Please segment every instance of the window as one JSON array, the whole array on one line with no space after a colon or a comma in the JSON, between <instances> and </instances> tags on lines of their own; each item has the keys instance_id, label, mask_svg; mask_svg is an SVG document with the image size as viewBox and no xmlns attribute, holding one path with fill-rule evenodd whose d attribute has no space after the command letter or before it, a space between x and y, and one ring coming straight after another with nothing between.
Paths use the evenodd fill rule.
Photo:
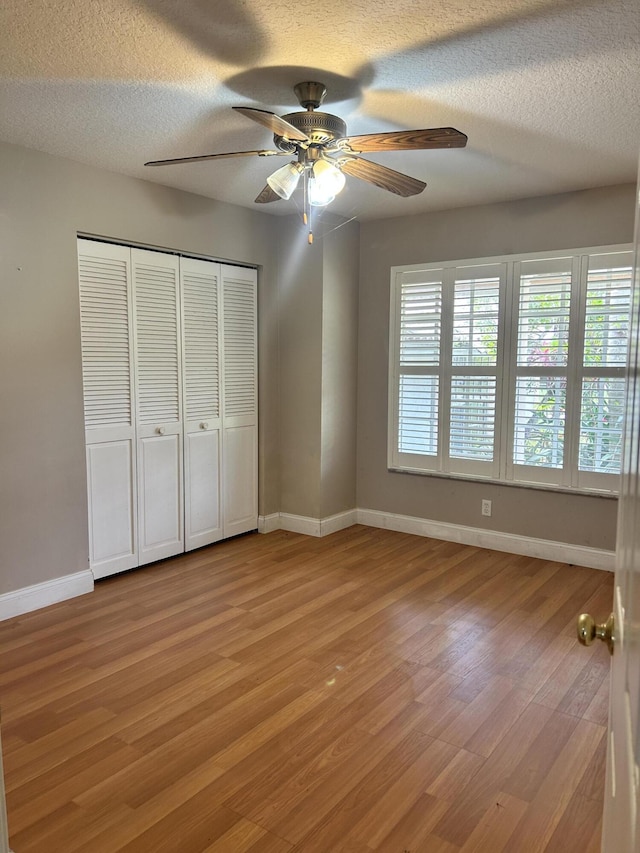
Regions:
<instances>
[{"instance_id":1,"label":"window","mask_svg":"<svg viewBox=\"0 0 640 853\"><path fill-rule=\"evenodd\" d=\"M389 464L390 468L582 489L616 490L619 471L631 282L632 251L624 250L586 250L557 255L523 256L392 269L391 308Z\"/></svg>"}]
</instances>

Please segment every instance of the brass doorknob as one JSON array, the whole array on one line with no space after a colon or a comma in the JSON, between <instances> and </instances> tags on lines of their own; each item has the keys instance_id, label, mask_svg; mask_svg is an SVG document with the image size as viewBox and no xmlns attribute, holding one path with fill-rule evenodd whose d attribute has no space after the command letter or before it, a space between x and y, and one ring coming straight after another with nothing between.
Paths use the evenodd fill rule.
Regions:
<instances>
[{"instance_id":1,"label":"brass doorknob","mask_svg":"<svg viewBox=\"0 0 640 853\"><path fill-rule=\"evenodd\" d=\"M577 635L580 643L588 647L596 638L606 642L610 653L613 654L614 648L614 617L612 613L605 623L598 625L590 614L583 613L579 616L577 626Z\"/></svg>"}]
</instances>

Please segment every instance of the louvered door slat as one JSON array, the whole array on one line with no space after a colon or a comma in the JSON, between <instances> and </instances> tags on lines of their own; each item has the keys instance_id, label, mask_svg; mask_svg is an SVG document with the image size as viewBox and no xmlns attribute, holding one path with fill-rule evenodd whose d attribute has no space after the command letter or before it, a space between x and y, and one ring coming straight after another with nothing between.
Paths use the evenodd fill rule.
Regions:
<instances>
[{"instance_id":1,"label":"louvered door slat","mask_svg":"<svg viewBox=\"0 0 640 853\"><path fill-rule=\"evenodd\" d=\"M182 293L185 438L185 551L210 544L222 538L221 491L220 477L221 459L219 297L220 277L220 265L209 261L182 258L180 268Z\"/></svg>"},{"instance_id":2,"label":"louvered door slat","mask_svg":"<svg viewBox=\"0 0 640 853\"><path fill-rule=\"evenodd\" d=\"M256 410L257 373L256 354L256 316L255 289L252 284L230 278L224 281L224 316L223 320L224 336L224 416L244 416L254 415Z\"/></svg>"},{"instance_id":3,"label":"louvered door slat","mask_svg":"<svg viewBox=\"0 0 640 853\"><path fill-rule=\"evenodd\" d=\"M225 537L255 529L257 525L257 365L256 324L257 318L256 295L257 283L255 270L221 266L222 289L223 369L223 491L224 498L223 527Z\"/></svg>"},{"instance_id":4,"label":"louvered door slat","mask_svg":"<svg viewBox=\"0 0 640 853\"><path fill-rule=\"evenodd\" d=\"M177 423L180 418L180 375L178 312L178 285L176 268L164 267L163 256L149 257L152 253L138 253L134 268L137 366L137 398L138 418L139 424L156 424ZM168 256L167 263L174 260Z\"/></svg>"},{"instance_id":5,"label":"louvered door slat","mask_svg":"<svg viewBox=\"0 0 640 853\"><path fill-rule=\"evenodd\" d=\"M132 249L135 333L138 482L139 564L143 565L179 553L183 550L183 513L181 331L179 287L179 259L173 255L136 249Z\"/></svg>"},{"instance_id":6,"label":"louvered door slat","mask_svg":"<svg viewBox=\"0 0 640 853\"><path fill-rule=\"evenodd\" d=\"M89 563L94 576L98 578L134 567L138 563L135 509L135 476L133 380L133 364L131 334L130 253L128 248L79 239L78 253L84 398L89 520Z\"/></svg>"},{"instance_id":7,"label":"louvered door slat","mask_svg":"<svg viewBox=\"0 0 640 853\"><path fill-rule=\"evenodd\" d=\"M81 240L79 247L79 273L85 424L86 429L95 429L107 425L132 426L131 356L129 338L129 296L128 292L129 264L125 257L99 257L100 244ZM104 382L104 375L109 377L108 388Z\"/></svg>"}]
</instances>

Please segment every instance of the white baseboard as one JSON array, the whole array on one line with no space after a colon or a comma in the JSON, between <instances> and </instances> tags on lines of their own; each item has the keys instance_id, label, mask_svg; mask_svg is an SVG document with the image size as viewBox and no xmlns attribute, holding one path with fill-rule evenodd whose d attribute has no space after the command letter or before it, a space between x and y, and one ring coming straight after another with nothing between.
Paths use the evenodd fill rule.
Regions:
<instances>
[{"instance_id":1,"label":"white baseboard","mask_svg":"<svg viewBox=\"0 0 640 853\"><path fill-rule=\"evenodd\" d=\"M327 535L357 523L369 526L397 531L499 551L609 571L615 571L615 552L601 549L477 528L374 510L352 509L323 519L319 519L284 513L274 514L259 518L259 531L265 533L279 529L319 537Z\"/></svg>"},{"instance_id":2,"label":"white baseboard","mask_svg":"<svg viewBox=\"0 0 640 853\"><path fill-rule=\"evenodd\" d=\"M58 602L91 592L94 588L94 579L90 570L83 571L29 586L0 595L0 621L24 614Z\"/></svg>"},{"instance_id":3,"label":"white baseboard","mask_svg":"<svg viewBox=\"0 0 640 853\"><path fill-rule=\"evenodd\" d=\"M615 570L615 552L594 548L483 529L373 510L357 509L357 523L374 527L387 529L494 550L610 571Z\"/></svg>"},{"instance_id":4,"label":"white baseboard","mask_svg":"<svg viewBox=\"0 0 640 853\"><path fill-rule=\"evenodd\" d=\"M259 532L266 533L280 529L312 536L322 537L357 524L357 510L353 509L321 519L308 517L285 513L278 513L260 517L258 528Z\"/></svg>"},{"instance_id":5,"label":"white baseboard","mask_svg":"<svg viewBox=\"0 0 640 853\"><path fill-rule=\"evenodd\" d=\"M273 514L258 517L258 533L269 533L281 529L280 518L280 513L273 513Z\"/></svg>"}]
</instances>

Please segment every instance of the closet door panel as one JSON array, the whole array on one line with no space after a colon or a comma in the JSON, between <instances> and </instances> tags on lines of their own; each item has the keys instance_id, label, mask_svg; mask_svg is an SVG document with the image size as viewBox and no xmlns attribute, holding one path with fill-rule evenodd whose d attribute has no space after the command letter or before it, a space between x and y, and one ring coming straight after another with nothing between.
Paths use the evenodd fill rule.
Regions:
<instances>
[{"instance_id":1,"label":"closet door panel","mask_svg":"<svg viewBox=\"0 0 640 853\"><path fill-rule=\"evenodd\" d=\"M134 367L131 340L132 315L130 250L126 247L80 239L78 243L78 255L86 451L88 496L89 564L95 577L99 578L132 568L138 564L136 513L136 465L133 394Z\"/></svg>"},{"instance_id":2,"label":"closet door panel","mask_svg":"<svg viewBox=\"0 0 640 853\"><path fill-rule=\"evenodd\" d=\"M139 503L139 540L140 565L174 555L183 551L182 535L181 462L182 451L180 434L177 430L169 434L144 434L138 439Z\"/></svg>"},{"instance_id":3,"label":"closet door panel","mask_svg":"<svg viewBox=\"0 0 640 853\"><path fill-rule=\"evenodd\" d=\"M221 386L220 371L219 297L220 265L214 262L181 257L180 266L182 301L183 351L183 385L185 428L185 551L210 544L222 538L221 495L221 424L220 401Z\"/></svg>"},{"instance_id":4,"label":"closet door panel","mask_svg":"<svg viewBox=\"0 0 640 853\"><path fill-rule=\"evenodd\" d=\"M221 265L222 286L223 372L223 459L224 537L230 536L256 529L258 512L257 419L257 270Z\"/></svg>"},{"instance_id":5,"label":"closet door panel","mask_svg":"<svg viewBox=\"0 0 640 853\"><path fill-rule=\"evenodd\" d=\"M221 485L220 480L220 429L209 429L204 431L187 433L185 440L185 551L210 544L222 538L222 524L220 500Z\"/></svg>"},{"instance_id":6,"label":"closet door panel","mask_svg":"<svg viewBox=\"0 0 640 853\"><path fill-rule=\"evenodd\" d=\"M140 535L139 560L140 565L184 551L183 518L182 382L180 327L179 260L176 256L143 250L132 249L133 306L136 377L135 387L138 457L138 524Z\"/></svg>"},{"instance_id":7,"label":"closet door panel","mask_svg":"<svg viewBox=\"0 0 640 853\"><path fill-rule=\"evenodd\" d=\"M252 425L227 427L224 434L224 532L226 537L257 529L257 455L256 426Z\"/></svg>"},{"instance_id":8,"label":"closet door panel","mask_svg":"<svg viewBox=\"0 0 640 853\"><path fill-rule=\"evenodd\" d=\"M130 437L124 436L120 441L112 439L104 442L93 442L86 447L89 511L90 565L96 579L137 566L136 549L135 508L132 485L134 478L135 462L133 456L133 443Z\"/></svg>"}]
</instances>

